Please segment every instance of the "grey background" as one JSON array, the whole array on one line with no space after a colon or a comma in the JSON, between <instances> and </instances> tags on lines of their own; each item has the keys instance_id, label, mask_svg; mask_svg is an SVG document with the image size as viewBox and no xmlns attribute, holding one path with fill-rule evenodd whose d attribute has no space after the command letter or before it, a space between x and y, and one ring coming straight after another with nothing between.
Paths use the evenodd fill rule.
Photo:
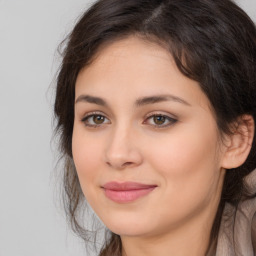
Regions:
<instances>
[{"instance_id":1,"label":"grey background","mask_svg":"<svg viewBox=\"0 0 256 256\"><path fill-rule=\"evenodd\" d=\"M57 46L74 25L77 18L92 2L83 0L46 0L42 1L28 0L0 0L0 158L1 162L0 177L0 256L82 256L86 255L82 242L70 232L66 225L64 215L58 205L57 185L53 175L55 166L56 155L54 151L54 144L50 145L53 131L52 120L54 76L61 60L56 53ZM256 0L240 0L236 2L244 8L251 17L256 21Z\"/></svg>"}]
</instances>

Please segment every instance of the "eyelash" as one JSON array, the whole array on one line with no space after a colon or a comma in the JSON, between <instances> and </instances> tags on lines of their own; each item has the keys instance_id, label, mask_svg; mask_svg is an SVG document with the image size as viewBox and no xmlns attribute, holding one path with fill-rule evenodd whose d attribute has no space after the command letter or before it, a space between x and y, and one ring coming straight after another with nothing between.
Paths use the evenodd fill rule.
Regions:
<instances>
[{"instance_id":1,"label":"eyelash","mask_svg":"<svg viewBox=\"0 0 256 256\"><path fill-rule=\"evenodd\" d=\"M157 117L161 117L165 118L165 122L166 120L170 123L163 125L151 125L153 128L158 129L162 129L170 126L174 124L178 121L176 118L173 118L169 116L159 113L151 113L151 114L146 116L146 121L152 118ZM86 114L81 120L84 124L87 127L96 128L104 124L105 123L99 124L88 124L88 120L91 118L98 116L103 117L105 120L106 116L101 113L97 112L93 112ZM145 122L144 120L143 125Z\"/></svg>"}]
</instances>

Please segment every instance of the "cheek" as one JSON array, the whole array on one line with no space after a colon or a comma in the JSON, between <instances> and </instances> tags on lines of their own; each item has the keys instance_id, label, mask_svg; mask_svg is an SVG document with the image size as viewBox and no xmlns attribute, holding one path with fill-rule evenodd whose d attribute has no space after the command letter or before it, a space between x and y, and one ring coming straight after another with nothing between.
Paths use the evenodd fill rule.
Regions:
<instances>
[{"instance_id":1,"label":"cheek","mask_svg":"<svg viewBox=\"0 0 256 256\"><path fill-rule=\"evenodd\" d=\"M163 190L158 202L162 206L161 214L162 218L175 220L173 223L187 217L196 216L200 210L209 206L209 202L213 202L218 188L220 173L218 169L218 163L215 155L216 145L216 141L214 137L214 133L208 135L200 133L196 136L194 132L192 137L190 133L181 133L180 135L176 134L176 136L165 141L164 147L162 146L160 150L156 150L154 155L148 156L151 165L156 172L157 170L161 177L161 183ZM158 222L156 225L160 225Z\"/></svg>"},{"instance_id":2,"label":"cheek","mask_svg":"<svg viewBox=\"0 0 256 256\"><path fill-rule=\"evenodd\" d=\"M164 137L160 140L152 142L153 148L150 149L156 149L151 151L155 156L150 158L155 160L168 169L176 169L178 175L182 170L189 173L189 172L193 171L192 166L196 165L200 166L209 161L212 166L214 159L216 159L217 142L217 134L214 129L207 129L205 130L197 125L193 126L192 125L182 129L178 127L173 133Z\"/></svg>"},{"instance_id":3,"label":"cheek","mask_svg":"<svg viewBox=\"0 0 256 256\"><path fill-rule=\"evenodd\" d=\"M88 192L90 187L95 183L91 182L93 181L100 175L99 170L100 170L99 165L101 161L102 144L93 136L84 135L84 132L80 132L79 127L78 129L74 128L73 136L72 141L72 147L73 157L77 172L80 183L85 196Z\"/></svg>"},{"instance_id":4,"label":"cheek","mask_svg":"<svg viewBox=\"0 0 256 256\"><path fill-rule=\"evenodd\" d=\"M202 199L202 196L210 195L217 185L219 176L219 166L218 159L216 155L216 149L217 133L214 128L204 131L202 127L195 125L185 129L180 129L171 136L167 137L161 141L160 139L158 146L154 145L151 151L148 150L148 155L147 159L150 159L150 164L162 177L163 183L167 190L170 196L179 194L181 197L193 199L193 198Z\"/></svg>"}]
</instances>

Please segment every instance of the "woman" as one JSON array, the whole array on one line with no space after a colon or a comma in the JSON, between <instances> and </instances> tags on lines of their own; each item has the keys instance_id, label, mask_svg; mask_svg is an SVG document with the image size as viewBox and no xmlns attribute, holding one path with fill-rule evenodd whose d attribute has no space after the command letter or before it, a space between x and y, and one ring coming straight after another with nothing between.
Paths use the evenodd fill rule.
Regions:
<instances>
[{"instance_id":1,"label":"woman","mask_svg":"<svg viewBox=\"0 0 256 256\"><path fill-rule=\"evenodd\" d=\"M68 212L74 230L86 239L87 233L78 219L79 211L83 210L82 202L85 198L97 215L111 232L99 255L137 256L164 255L252 255L256 254L255 229L256 192L255 187L256 148L255 141L256 98L256 29L249 17L230 0L131 0L127 1L113 0L100 0L93 5L80 19L68 39L61 68L58 76L55 109L60 137L60 148L66 160L64 181Z\"/></svg>"}]
</instances>

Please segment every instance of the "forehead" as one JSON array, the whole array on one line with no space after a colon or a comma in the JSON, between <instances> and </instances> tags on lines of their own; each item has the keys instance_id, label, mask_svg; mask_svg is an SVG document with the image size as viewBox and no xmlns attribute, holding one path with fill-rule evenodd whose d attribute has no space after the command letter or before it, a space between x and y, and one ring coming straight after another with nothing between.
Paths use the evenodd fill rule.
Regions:
<instances>
[{"instance_id":1,"label":"forehead","mask_svg":"<svg viewBox=\"0 0 256 256\"><path fill-rule=\"evenodd\" d=\"M171 93L177 96L181 96L203 106L209 105L209 101L202 91L198 83L184 76L178 69L170 53L163 47L155 43L143 40L137 37L132 36L127 38L116 41L106 45L99 50L92 63L81 70L78 76L76 84L76 97L85 92L92 94L96 93L100 95L112 98L117 95L127 100L131 97L136 96L149 96L153 94L166 94Z\"/></svg>"},{"instance_id":2,"label":"forehead","mask_svg":"<svg viewBox=\"0 0 256 256\"><path fill-rule=\"evenodd\" d=\"M127 36L129 37L119 39L113 42L108 42L104 44L99 48L92 61L90 65L84 69L90 70L92 68L97 68L98 70L111 72L111 67L117 65L122 69L127 68L127 72L130 72L136 67L138 71L147 65L147 69L151 68L155 70L158 66L164 64L169 66L171 62L175 63L170 53L163 47L158 44L145 39L143 39L137 36ZM117 69L115 73L116 75L118 70ZM157 59L159 61L157 64ZM140 66L140 69L137 67Z\"/></svg>"}]
</instances>

